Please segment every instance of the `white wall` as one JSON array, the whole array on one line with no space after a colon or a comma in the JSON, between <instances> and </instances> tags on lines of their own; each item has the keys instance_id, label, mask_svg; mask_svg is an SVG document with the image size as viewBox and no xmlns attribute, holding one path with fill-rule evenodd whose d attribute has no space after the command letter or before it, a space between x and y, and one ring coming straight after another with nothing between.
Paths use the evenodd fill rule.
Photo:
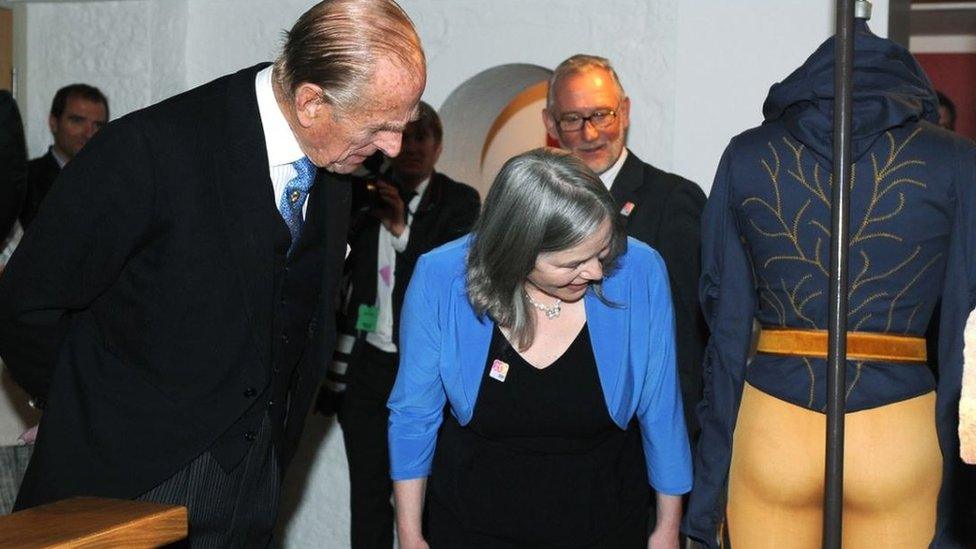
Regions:
<instances>
[{"instance_id":1,"label":"white wall","mask_svg":"<svg viewBox=\"0 0 976 549\"><path fill-rule=\"evenodd\" d=\"M590 0L403 0L402 4L416 22L429 58L429 76L425 99L437 108L457 86L484 70L505 63L529 63L550 68L569 55L583 51L611 57L632 100L630 146L645 160L689 177L707 189L727 139L760 121L761 103L770 85L788 74L832 31L832 0L752 0L743 3L718 0L610 0L596 4ZM26 94L22 99L31 155L41 154L49 142L46 121L50 100L57 87L76 80L100 86L110 98L115 117L222 74L275 57L282 34L312 0L149 0L30 3L23 9L26 28L14 29L23 45L21 73ZM283 542L293 547L342 547L348 545L348 494L341 434L331 423L316 417L311 423L285 490L284 514L292 519L283 526ZM875 0L875 32L886 33L887 0Z\"/></svg>"},{"instance_id":2,"label":"white wall","mask_svg":"<svg viewBox=\"0 0 976 549\"><path fill-rule=\"evenodd\" d=\"M722 153L732 137L762 122L762 106L770 86L786 77L810 55L834 30L834 1L770 0L743 2L728 2L721 0L698 0L679 3L677 34L675 124L671 135L674 142L673 166L675 170L709 190ZM887 36L888 0L873 0L874 12L870 26L877 35Z\"/></svg>"},{"instance_id":3,"label":"white wall","mask_svg":"<svg viewBox=\"0 0 976 549\"><path fill-rule=\"evenodd\" d=\"M15 33L22 33L26 54L25 67L19 67L21 85L18 96L28 140L28 148L32 157L43 153L52 142L47 122L52 98L57 89L70 83L81 82L98 86L108 97L113 118L145 106L186 88L186 25L189 18L187 0L127 0L129 1L33 3L26 6L26 29L15 29Z\"/></svg>"}]
</instances>

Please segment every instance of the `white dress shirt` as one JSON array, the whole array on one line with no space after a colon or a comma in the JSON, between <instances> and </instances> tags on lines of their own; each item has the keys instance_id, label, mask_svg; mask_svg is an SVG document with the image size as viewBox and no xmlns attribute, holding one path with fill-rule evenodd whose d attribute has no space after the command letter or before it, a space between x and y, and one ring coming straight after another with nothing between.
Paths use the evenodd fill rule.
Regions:
<instances>
[{"instance_id":1,"label":"white dress shirt","mask_svg":"<svg viewBox=\"0 0 976 549\"><path fill-rule=\"evenodd\" d=\"M409 240L410 228L415 212L421 201L429 182L429 178L419 184L415 190L416 194L405 206L407 213L407 222L404 230L399 237L395 237L384 225L380 224L377 251L377 286L376 290L378 313L376 331L367 333L365 340L370 344L385 352L394 353L398 351L397 345L393 340L393 312L392 293L395 282L396 253L401 253L405 251Z\"/></svg>"},{"instance_id":2,"label":"white dress shirt","mask_svg":"<svg viewBox=\"0 0 976 549\"><path fill-rule=\"evenodd\" d=\"M272 85L273 65L265 68L256 75L255 86L258 105L265 141L269 163L269 172L273 188L276 210L287 183L296 177L297 173L292 163L305 156L294 135L275 98ZM308 200L306 200L302 209L303 217L307 209Z\"/></svg>"},{"instance_id":3,"label":"white dress shirt","mask_svg":"<svg viewBox=\"0 0 976 549\"><path fill-rule=\"evenodd\" d=\"M616 177L619 173L628 155L628 149L624 147L620 155L615 163L611 167L601 174L599 176L601 180L609 191L610 190Z\"/></svg>"}]
</instances>

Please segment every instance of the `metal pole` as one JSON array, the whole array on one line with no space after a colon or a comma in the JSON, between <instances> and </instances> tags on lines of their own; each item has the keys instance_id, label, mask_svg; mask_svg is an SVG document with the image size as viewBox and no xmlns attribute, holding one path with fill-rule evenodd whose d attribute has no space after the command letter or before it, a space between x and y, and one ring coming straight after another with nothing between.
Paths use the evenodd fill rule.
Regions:
<instances>
[{"instance_id":1,"label":"metal pole","mask_svg":"<svg viewBox=\"0 0 976 549\"><path fill-rule=\"evenodd\" d=\"M823 548L828 549L840 549L842 536L845 396L846 344L848 301L848 268L849 186L851 179L851 142L854 0L838 0L836 16L835 67L834 83L835 88L833 152L832 219L830 250L830 271L828 337L825 482L823 527Z\"/></svg>"}]
</instances>

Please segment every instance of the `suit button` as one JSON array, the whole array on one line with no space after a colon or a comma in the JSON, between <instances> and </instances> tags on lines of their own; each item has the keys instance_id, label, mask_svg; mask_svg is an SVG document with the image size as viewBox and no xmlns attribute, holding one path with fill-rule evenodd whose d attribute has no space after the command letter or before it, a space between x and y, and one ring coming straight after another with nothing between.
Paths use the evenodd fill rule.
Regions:
<instances>
[{"instance_id":1,"label":"suit button","mask_svg":"<svg viewBox=\"0 0 976 549\"><path fill-rule=\"evenodd\" d=\"M249 387L243 392L243 396L246 398L253 398L257 394L255 389L251 387Z\"/></svg>"},{"instance_id":2,"label":"suit button","mask_svg":"<svg viewBox=\"0 0 976 549\"><path fill-rule=\"evenodd\" d=\"M244 435L245 440L249 442L253 442L256 438L256 434L252 431L247 431Z\"/></svg>"},{"instance_id":3,"label":"suit button","mask_svg":"<svg viewBox=\"0 0 976 549\"><path fill-rule=\"evenodd\" d=\"M269 400L267 403L268 407L273 407L275 403L273 400Z\"/></svg>"}]
</instances>

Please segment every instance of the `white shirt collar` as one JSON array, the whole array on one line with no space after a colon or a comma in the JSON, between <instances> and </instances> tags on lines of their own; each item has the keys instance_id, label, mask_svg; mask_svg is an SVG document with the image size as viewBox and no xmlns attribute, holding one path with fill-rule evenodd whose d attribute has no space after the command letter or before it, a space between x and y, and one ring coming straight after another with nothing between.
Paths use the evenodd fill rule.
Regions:
<instances>
[{"instance_id":1,"label":"white shirt collar","mask_svg":"<svg viewBox=\"0 0 976 549\"><path fill-rule=\"evenodd\" d=\"M53 157L56 161L62 170L69 160L63 156L54 146L50 146L50 151Z\"/></svg>"},{"instance_id":2,"label":"white shirt collar","mask_svg":"<svg viewBox=\"0 0 976 549\"><path fill-rule=\"evenodd\" d=\"M430 176L428 178L419 183L415 189L417 199L418 198L422 198L427 187L428 187L430 180Z\"/></svg>"},{"instance_id":3,"label":"white shirt collar","mask_svg":"<svg viewBox=\"0 0 976 549\"><path fill-rule=\"evenodd\" d=\"M272 85L273 64L262 70L256 75L255 86L259 111L264 134L270 167L289 164L305 156L291 130L275 98Z\"/></svg>"},{"instance_id":4,"label":"white shirt collar","mask_svg":"<svg viewBox=\"0 0 976 549\"><path fill-rule=\"evenodd\" d=\"M601 174L599 176L601 180L608 190L612 188L613 183L621 169L628 155L628 150L625 146L615 163L611 167Z\"/></svg>"}]
</instances>

